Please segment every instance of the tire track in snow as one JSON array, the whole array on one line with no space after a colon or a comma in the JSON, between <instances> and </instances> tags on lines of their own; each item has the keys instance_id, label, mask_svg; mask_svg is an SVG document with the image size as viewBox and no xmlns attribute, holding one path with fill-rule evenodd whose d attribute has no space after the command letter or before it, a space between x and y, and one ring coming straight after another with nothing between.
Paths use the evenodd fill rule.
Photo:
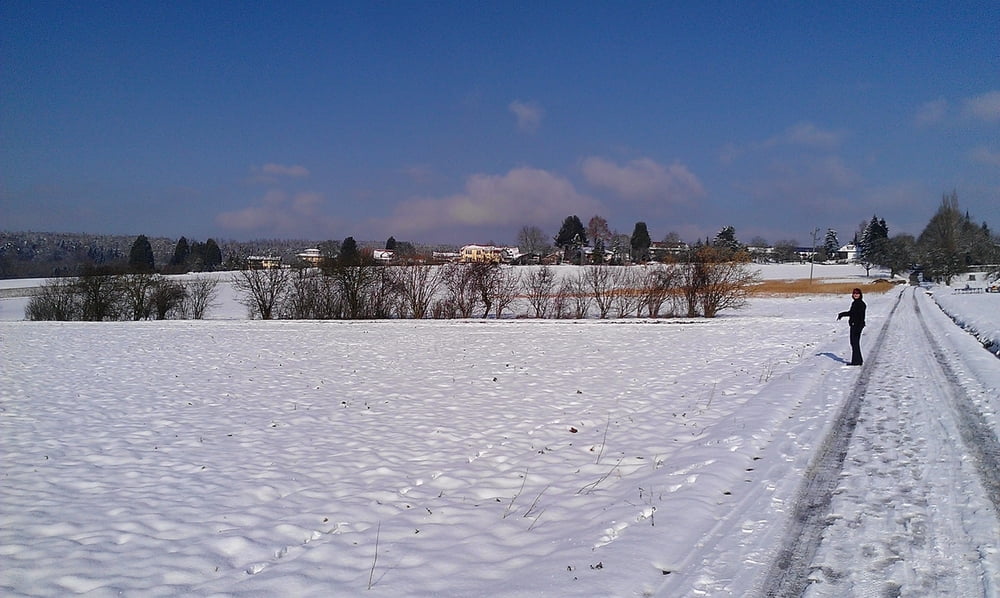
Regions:
<instances>
[{"instance_id":1,"label":"tire track in snow","mask_svg":"<svg viewBox=\"0 0 1000 598\"><path fill-rule=\"evenodd\" d=\"M954 392L949 393L956 416L956 420L964 444L973 457L980 480L997 515L1000 519L1000 441L961 385L959 377L939 343L930 330L916 300L914 304L917 316L935 358Z\"/></svg>"},{"instance_id":2,"label":"tire track in snow","mask_svg":"<svg viewBox=\"0 0 1000 598\"><path fill-rule=\"evenodd\" d=\"M934 338L912 292L908 295L914 311L887 333L906 290L900 293L870 353L869 366L864 369L807 473L792 513L793 521L764 583L764 596L841 595L862 591L892 598L904 591L918 595L989 595L997 573L991 531L976 530L976 509L1000 513L1000 443L962 387L940 343ZM922 333L918 343L905 344L908 324ZM882 345L888 337L897 337L883 356ZM965 467L965 454L973 454L973 467ZM939 438L961 438L962 447ZM822 538L829 527L830 540Z\"/></svg>"},{"instance_id":3,"label":"tire track in snow","mask_svg":"<svg viewBox=\"0 0 1000 598\"><path fill-rule=\"evenodd\" d=\"M878 361L885 334L902 298L900 293L880 330L873 347L869 352L868 366L862 368L854 388L837 415L835 423L819 448L813 461L804 475L804 480L791 514L792 524L764 581L763 595L769 597L796 597L802 595L812 568L812 562L821 540L830 506L859 416L865 392L868 386L872 370Z\"/></svg>"}]
</instances>

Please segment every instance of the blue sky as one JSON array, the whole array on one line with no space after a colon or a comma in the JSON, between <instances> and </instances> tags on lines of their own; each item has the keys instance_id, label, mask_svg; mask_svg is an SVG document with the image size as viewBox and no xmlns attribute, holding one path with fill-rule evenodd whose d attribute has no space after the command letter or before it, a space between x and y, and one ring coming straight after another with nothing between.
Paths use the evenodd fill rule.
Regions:
<instances>
[{"instance_id":1,"label":"blue sky","mask_svg":"<svg viewBox=\"0 0 1000 598\"><path fill-rule=\"evenodd\" d=\"M616 232L631 233L637 220L646 222L654 241L673 231L689 242L733 225L739 239L794 240L808 245L813 228L834 228L845 242L873 213L886 220L892 233L919 233L938 207L943 193L957 190L961 208L1000 231L1000 2L982 2L237 2L55 2L6 0L0 4L0 230L63 231L222 239L278 238L383 240L389 237L421 243L515 242L522 227L533 224L553 237L566 215L603 216Z\"/></svg>"}]
</instances>

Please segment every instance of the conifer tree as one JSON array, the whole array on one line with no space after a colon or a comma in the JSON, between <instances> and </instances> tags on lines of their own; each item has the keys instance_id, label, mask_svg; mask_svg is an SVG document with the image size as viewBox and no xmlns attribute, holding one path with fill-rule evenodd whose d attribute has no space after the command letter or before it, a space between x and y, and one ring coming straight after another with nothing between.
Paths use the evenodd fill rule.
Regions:
<instances>
[{"instance_id":1,"label":"conifer tree","mask_svg":"<svg viewBox=\"0 0 1000 598\"><path fill-rule=\"evenodd\" d=\"M828 229L825 238L824 245L828 258L834 257L840 248L840 244L838 239L837 232L833 229Z\"/></svg>"},{"instance_id":2,"label":"conifer tree","mask_svg":"<svg viewBox=\"0 0 1000 598\"><path fill-rule=\"evenodd\" d=\"M181 266L186 264L190 255L190 247L187 238L183 236L181 236L177 243L172 257L170 261L170 266Z\"/></svg>"},{"instance_id":3,"label":"conifer tree","mask_svg":"<svg viewBox=\"0 0 1000 598\"><path fill-rule=\"evenodd\" d=\"M340 263L347 265L357 265L360 261L360 254L357 243L351 235L350 237L345 238L341 245L340 252Z\"/></svg>"},{"instance_id":4,"label":"conifer tree","mask_svg":"<svg viewBox=\"0 0 1000 598\"><path fill-rule=\"evenodd\" d=\"M153 272L155 267L153 253L151 245L148 239L145 235L139 235L134 242L130 250L128 263L129 269L135 272Z\"/></svg>"},{"instance_id":5,"label":"conifer tree","mask_svg":"<svg viewBox=\"0 0 1000 598\"><path fill-rule=\"evenodd\" d=\"M204 253L204 263L207 269L214 269L222 264L223 260L221 250L215 240L210 238L205 242Z\"/></svg>"},{"instance_id":6,"label":"conifer tree","mask_svg":"<svg viewBox=\"0 0 1000 598\"><path fill-rule=\"evenodd\" d=\"M630 241L633 262L644 262L649 260L650 256L649 249L651 245L651 240L646 223L641 221L636 223Z\"/></svg>"},{"instance_id":7,"label":"conifer tree","mask_svg":"<svg viewBox=\"0 0 1000 598\"><path fill-rule=\"evenodd\" d=\"M587 232L578 216L573 215L566 218L554 240L555 245L563 249L567 259L571 258L570 253L574 249L580 252L578 263L582 263L582 247L587 244Z\"/></svg>"}]
</instances>

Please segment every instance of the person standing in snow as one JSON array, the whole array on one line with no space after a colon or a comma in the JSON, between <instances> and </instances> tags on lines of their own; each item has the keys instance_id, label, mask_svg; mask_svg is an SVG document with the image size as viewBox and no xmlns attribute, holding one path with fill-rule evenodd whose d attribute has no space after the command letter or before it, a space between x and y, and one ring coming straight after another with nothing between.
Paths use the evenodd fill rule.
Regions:
<instances>
[{"instance_id":1,"label":"person standing in snow","mask_svg":"<svg viewBox=\"0 0 1000 598\"><path fill-rule=\"evenodd\" d=\"M852 350L852 357L851 362L847 365L856 366L861 366L863 362L860 346L860 339L862 330L865 325L865 321L866 305L862 299L862 293L859 288L855 288L852 292L853 301L849 310L838 314L838 320L846 316L849 318L850 336L850 342Z\"/></svg>"}]
</instances>

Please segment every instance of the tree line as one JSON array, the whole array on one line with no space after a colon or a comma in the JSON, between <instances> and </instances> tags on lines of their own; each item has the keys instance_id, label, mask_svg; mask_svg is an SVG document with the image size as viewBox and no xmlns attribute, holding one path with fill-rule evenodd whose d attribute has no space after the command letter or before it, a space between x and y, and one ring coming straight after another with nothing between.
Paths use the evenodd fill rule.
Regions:
<instances>
[{"instance_id":1,"label":"tree line","mask_svg":"<svg viewBox=\"0 0 1000 598\"><path fill-rule=\"evenodd\" d=\"M211 307L216 305L218 277L200 276L184 280L145 271L89 267L76 277L56 278L48 281L30 298L24 312L28 320L95 321L162 319L203 319Z\"/></svg>"},{"instance_id":2,"label":"tree line","mask_svg":"<svg viewBox=\"0 0 1000 598\"><path fill-rule=\"evenodd\" d=\"M604 268L585 270L556 282L550 269L522 273L485 264L429 266L412 244L386 241L410 266L373 264L370 250L362 251L353 237L318 244L326 260L320 273L305 268L254 271L234 253L224 262L221 247L211 239L203 243L179 239L166 266L157 268L153 246L144 234L134 239L126 260L116 249L113 265L84 265L77 277L48 282L30 302L25 315L30 319L100 320L182 317L202 318L214 298L215 279L172 281L158 274L219 269L240 270L234 281L253 317L322 319L397 318L500 316L518 299L529 301L533 317L586 317L592 310L600 317L641 312L713 316L720 310L740 306L753 279L745 263L751 259L787 259L776 246L764 257L754 254L763 239L752 240L750 246L738 242L733 226L726 226L713 238L687 246L671 233L664 240L686 248L682 256L667 256L662 267L646 267L644 275ZM904 233L890 237L888 223L874 215L854 236L859 262L869 270L876 266L887 268L891 275L918 269L927 280L949 282L974 265L993 264L995 277L1000 259L1000 242L985 223L977 225L968 213L961 212L956 191L943 196L940 207L917 238ZM553 241L568 263L596 265L646 263L651 259L651 239L645 222L637 222L631 235L612 234L603 218L595 215L586 225L575 215L567 217ZM544 252L552 247L538 227L525 227L518 238L522 251ZM815 261L830 257L840 248L836 232L829 228L820 246L814 234Z\"/></svg>"},{"instance_id":3,"label":"tree line","mask_svg":"<svg viewBox=\"0 0 1000 598\"><path fill-rule=\"evenodd\" d=\"M857 242L859 251L858 261L867 268L878 266L888 269L891 275L912 270L922 271L924 279L943 282L948 285L957 276L968 271L971 266L991 265L993 276L1000 274L1000 238L993 234L986 223L976 224L967 211L964 215L960 209L957 193L953 191L943 196L940 206L918 237L907 234L901 234L889 237L886 221L873 216L864 228Z\"/></svg>"},{"instance_id":4,"label":"tree line","mask_svg":"<svg viewBox=\"0 0 1000 598\"><path fill-rule=\"evenodd\" d=\"M626 268L603 265L592 265L559 274L549 265L526 268L489 263L463 263L393 265L379 264L361 255L336 260L322 268L292 268L244 269L234 274L233 286L253 319L401 319L493 317L578 318L698 316L715 317L721 310L743 307L758 278L745 253L732 254L713 247L701 247L687 263L647 264Z\"/></svg>"}]
</instances>

